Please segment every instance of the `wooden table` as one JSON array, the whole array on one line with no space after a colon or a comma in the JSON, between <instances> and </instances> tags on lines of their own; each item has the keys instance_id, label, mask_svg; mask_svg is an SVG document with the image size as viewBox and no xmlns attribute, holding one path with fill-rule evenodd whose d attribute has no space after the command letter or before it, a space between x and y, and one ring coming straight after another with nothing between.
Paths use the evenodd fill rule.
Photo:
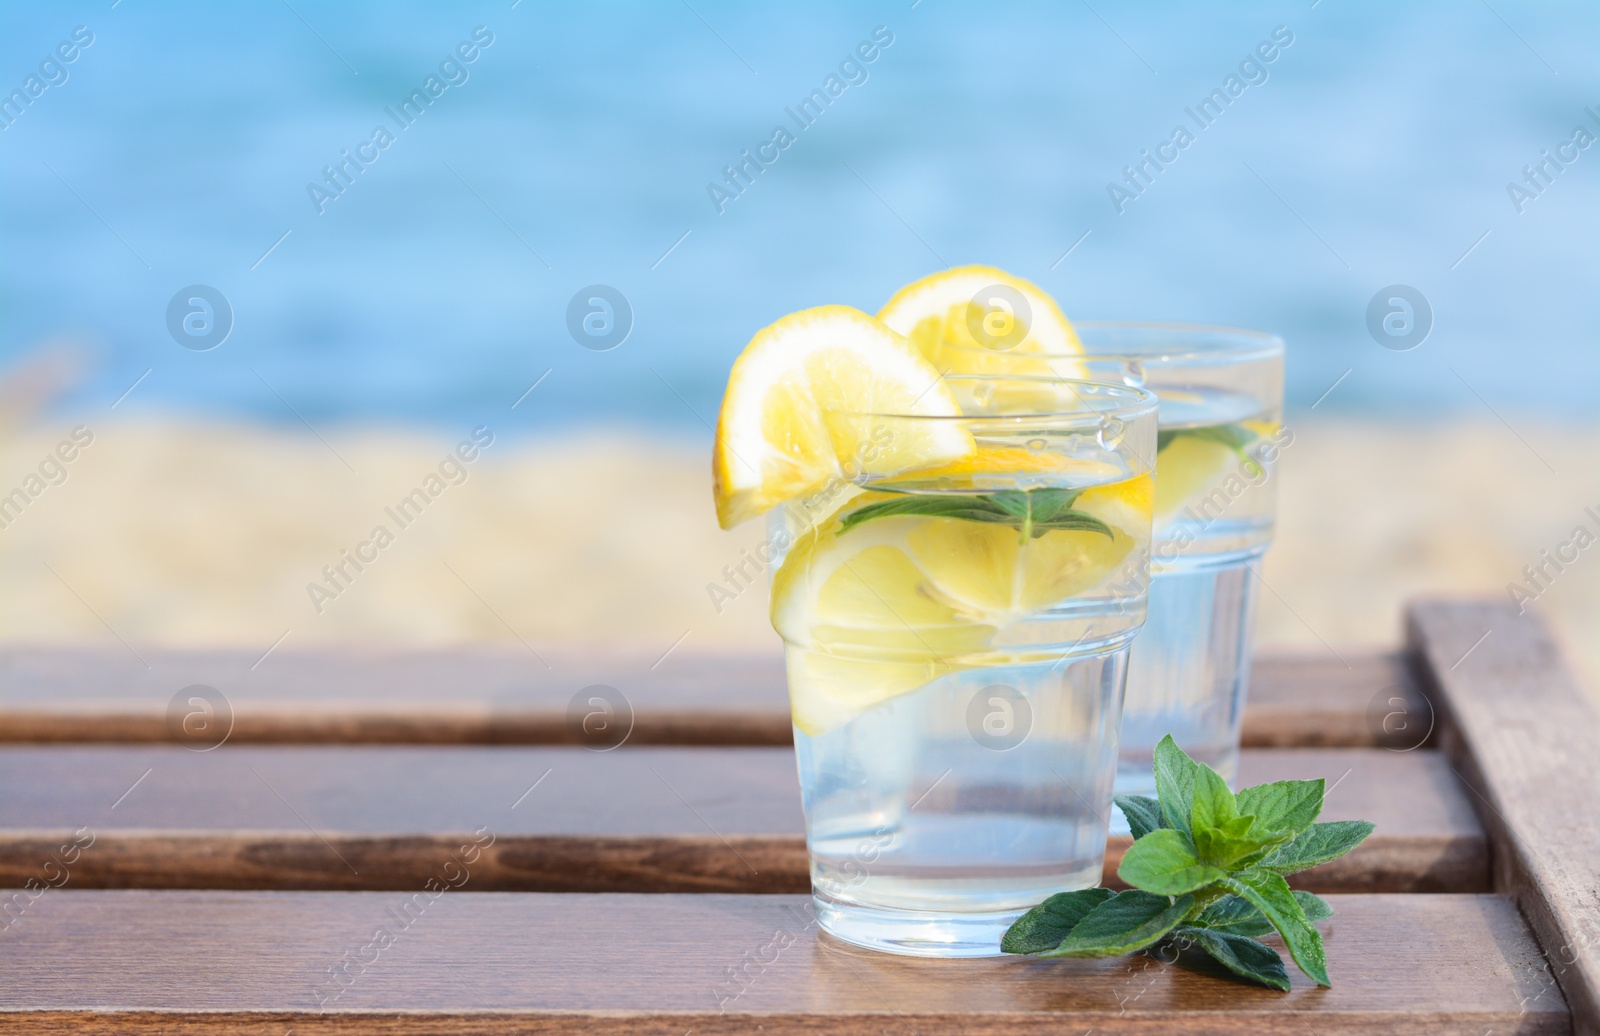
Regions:
<instances>
[{"instance_id":1,"label":"wooden table","mask_svg":"<svg viewBox=\"0 0 1600 1036\"><path fill-rule=\"evenodd\" d=\"M1242 781L1327 776L1327 819L1371 818L1378 832L1347 858L1297 876L1300 886L1328 894L1337 916L1324 925L1334 988L1318 990L1300 976L1286 995L1134 957L1107 961L918 960L859 951L819 933L812 914L781 664L769 658L547 658L488 649L403 655L73 652L10 650L0 660L0 864L0 1031L346 1033L608 1032L1203 1033L1269 1032L1600 1033L1600 720L1538 620L1500 604L1421 602L1410 607L1403 652L1258 658L1246 726Z\"/></svg>"}]
</instances>

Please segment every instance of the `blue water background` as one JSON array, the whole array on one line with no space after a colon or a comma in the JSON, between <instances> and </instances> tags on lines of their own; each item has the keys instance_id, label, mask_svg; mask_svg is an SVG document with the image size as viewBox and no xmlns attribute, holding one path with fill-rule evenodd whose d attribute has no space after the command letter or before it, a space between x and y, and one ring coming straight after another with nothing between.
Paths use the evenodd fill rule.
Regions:
<instances>
[{"instance_id":1,"label":"blue water background","mask_svg":"<svg viewBox=\"0 0 1600 1036\"><path fill-rule=\"evenodd\" d=\"M92 343L98 363L58 409L103 410L149 370L119 409L292 424L396 423L452 429L484 420L540 432L622 427L703 438L733 358L757 328L791 310L832 301L874 310L901 284L949 263L990 262L1040 282L1073 317L1204 321L1270 329L1288 339L1290 411L1318 405L1318 413L1594 416L1600 397L1600 146L1587 149L1519 213L1505 186L1582 126L1600 135L1600 5L1485 3L976 4L912 3L395 4L268 0L199 4L122 2L9 4L0 13L0 87L11 91L78 25L95 40L0 138L0 364L63 335ZM179 348L166 329L168 299L194 282L218 287L236 311L230 338L211 352ZM628 340L607 353L580 348L567 329L566 308L577 289L601 282L622 291L635 312ZM1435 313L1429 339L1409 352L1380 348L1366 328L1368 299L1394 282L1417 287ZM480 25L494 40L416 124L402 131L387 113ZM1200 132L1185 114L1281 25L1294 39L1213 126ZM785 115L879 27L894 41L809 129ZM782 124L798 139L720 214L706 186ZM381 124L398 139L320 214L306 187ZM1199 138L1118 214L1106 186L1181 124Z\"/></svg>"}]
</instances>

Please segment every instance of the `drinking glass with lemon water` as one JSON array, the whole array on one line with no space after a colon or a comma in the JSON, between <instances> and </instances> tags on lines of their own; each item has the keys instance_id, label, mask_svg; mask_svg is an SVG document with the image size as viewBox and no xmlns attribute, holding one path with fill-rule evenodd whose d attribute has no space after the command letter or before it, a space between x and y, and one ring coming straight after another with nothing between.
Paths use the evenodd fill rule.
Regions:
<instances>
[{"instance_id":1,"label":"drinking glass with lemon water","mask_svg":"<svg viewBox=\"0 0 1600 1036\"><path fill-rule=\"evenodd\" d=\"M1195 760L1207 763L1233 785L1237 778L1242 715L1249 687L1255 605L1259 594L1258 564L1274 538L1278 457L1294 438L1282 422L1283 341L1269 333L1196 326L1080 323L1088 376L1147 387L1161 399L1148 621L1130 656L1117 785L1118 794L1154 794L1151 760L1155 745L1169 732Z\"/></svg>"},{"instance_id":2,"label":"drinking glass with lemon water","mask_svg":"<svg viewBox=\"0 0 1600 1036\"><path fill-rule=\"evenodd\" d=\"M1123 716L1117 794L1155 795L1151 758L1156 744L1168 733L1193 757L1236 782L1242 717L1249 684L1254 612L1260 578L1255 566L1273 539L1278 456L1293 438L1282 424L1283 341L1255 331L1187 325L1082 322L1074 326L1075 341L1063 349L1018 349L1003 339L974 338L945 344L943 354L949 368L1067 375L1149 388L1160 399L1148 620L1131 651Z\"/></svg>"},{"instance_id":3,"label":"drinking glass with lemon water","mask_svg":"<svg viewBox=\"0 0 1600 1036\"><path fill-rule=\"evenodd\" d=\"M772 618L785 646L815 903L822 927L849 942L897 952L947 956L992 955L1010 922L1052 892L1099 883L1106 839L1128 644L1143 622L1157 432L1155 398L1139 388L1045 377L940 374L910 341L856 310L826 307L793 315L757 335L734 368L719 424L716 468L719 513L725 525L769 510L774 542L790 544L772 579Z\"/></svg>"}]
</instances>

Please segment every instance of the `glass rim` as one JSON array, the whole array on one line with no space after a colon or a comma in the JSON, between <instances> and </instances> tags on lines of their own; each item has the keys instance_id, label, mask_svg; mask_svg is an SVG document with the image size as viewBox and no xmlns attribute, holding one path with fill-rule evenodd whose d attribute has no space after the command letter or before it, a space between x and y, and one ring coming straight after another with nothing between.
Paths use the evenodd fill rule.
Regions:
<instances>
[{"instance_id":1,"label":"glass rim","mask_svg":"<svg viewBox=\"0 0 1600 1036\"><path fill-rule=\"evenodd\" d=\"M1281 357L1285 350L1284 340L1278 335L1262 331L1231 326L1180 322L1099 320L1074 322L1074 331L1115 331L1146 332L1189 339L1226 339L1232 341L1196 347L1196 342L1173 342L1170 349L1146 352L1122 350L1097 351L1085 342L1083 352L1021 352L960 344L946 346L963 352L1007 356L1032 357L1050 360L1089 362L1174 362L1217 361L1240 362Z\"/></svg>"},{"instance_id":2,"label":"glass rim","mask_svg":"<svg viewBox=\"0 0 1600 1036\"><path fill-rule=\"evenodd\" d=\"M970 421L1059 420L1068 419L1102 421L1113 416L1120 420L1137 419L1147 413L1156 414L1159 404L1159 396L1150 390L1117 382L1041 375L949 372L940 376L940 381L997 382L1068 387L1083 404L1080 408L1064 410L1042 410L1008 413L917 414L870 411L833 411L840 416L922 421ZM1093 396L1117 400L1098 407L1088 401Z\"/></svg>"}]
</instances>

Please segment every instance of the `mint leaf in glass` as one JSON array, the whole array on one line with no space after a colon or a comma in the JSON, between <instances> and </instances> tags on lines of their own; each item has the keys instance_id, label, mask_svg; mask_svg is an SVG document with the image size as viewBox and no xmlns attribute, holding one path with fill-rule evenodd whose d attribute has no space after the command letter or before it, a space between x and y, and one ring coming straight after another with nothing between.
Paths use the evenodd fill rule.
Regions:
<instances>
[{"instance_id":1,"label":"mint leaf in glass","mask_svg":"<svg viewBox=\"0 0 1600 1036\"><path fill-rule=\"evenodd\" d=\"M924 493L906 495L865 505L843 516L838 532L839 536L868 520L901 515L949 518L968 521L1007 524L1018 528L1022 543L1053 530L1090 531L1114 539L1113 530L1104 522L1086 513L1072 509L1070 505L1081 494L1081 490L1044 487L1030 490L1009 490L988 494L966 495Z\"/></svg>"},{"instance_id":2,"label":"mint leaf in glass","mask_svg":"<svg viewBox=\"0 0 1600 1036\"><path fill-rule=\"evenodd\" d=\"M913 515L958 518L964 520L1008 523L1014 521L1011 516L981 496L941 495L926 494L922 495L907 495L866 505L844 516L839 533L843 533L868 520L899 515Z\"/></svg>"}]
</instances>

